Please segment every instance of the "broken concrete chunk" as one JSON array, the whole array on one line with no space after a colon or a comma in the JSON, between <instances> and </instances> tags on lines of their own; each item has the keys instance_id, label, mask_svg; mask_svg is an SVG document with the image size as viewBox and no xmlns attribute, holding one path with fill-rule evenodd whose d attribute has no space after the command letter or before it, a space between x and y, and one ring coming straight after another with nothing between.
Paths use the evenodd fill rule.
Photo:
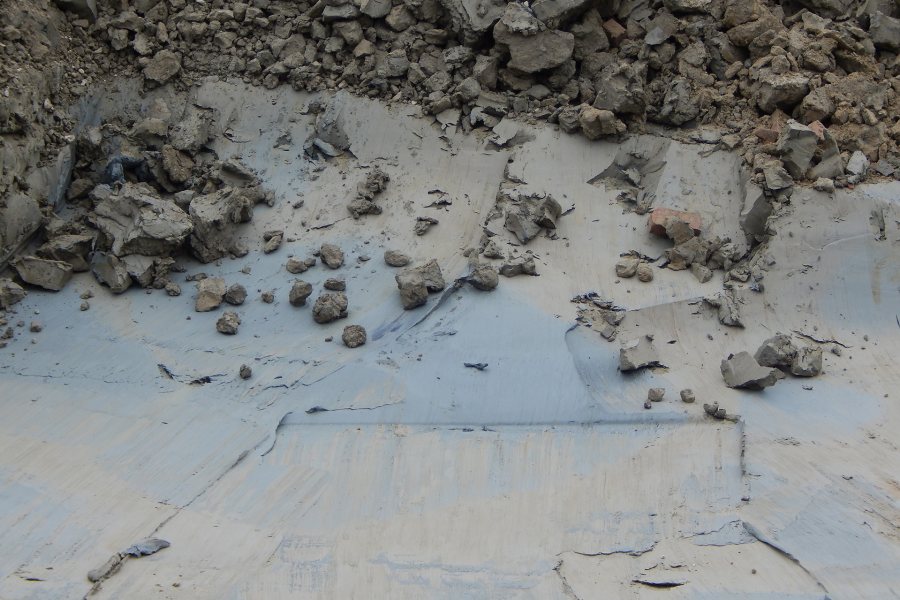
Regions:
<instances>
[{"instance_id":1,"label":"broken concrete chunk","mask_svg":"<svg viewBox=\"0 0 900 600\"><path fill-rule=\"evenodd\" d=\"M300 280L295 280L289 293L289 301L292 306L301 306L305 305L308 298L312 293L313 289L312 285L308 282Z\"/></svg>"},{"instance_id":2,"label":"broken concrete chunk","mask_svg":"<svg viewBox=\"0 0 900 600\"><path fill-rule=\"evenodd\" d=\"M436 218L430 217L417 217L414 227L413 231L417 236L421 236L428 232L433 226L438 224L439 222Z\"/></svg>"},{"instance_id":3,"label":"broken concrete chunk","mask_svg":"<svg viewBox=\"0 0 900 600\"><path fill-rule=\"evenodd\" d=\"M652 366L660 366L657 352L653 345L652 337L648 336L645 336L628 342L620 348L619 359L619 370L623 372L631 371Z\"/></svg>"},{"instance_id":4,"label":"broken concrete chunk","mask_svg":"<svg viewBox=\"0 0 900 600\"><path fill-rule=\"evenodd\" d=\"M26 292L23 288L8 278L0 278L0 308L6 309L16 304L25 298Z\"/></svg>"},{"instance_id":5,"label":"broken concrete chunk","mask_svg":"<svg viewBox=\"0 0 900 600\"><path fill-rule=\"evenodd\" d=\"M58 291L62 289L72 277L73 269L71 265L63 261L42 259L35 256L23 256L15 259L10 263L23 281L47 290Z\"/></svg>"},{"instance_id":6,"label":"broken concrete chunk","mask_svg":"<svg viewBox=\"0 0 900 600\"><path fill-rule=\"evenodd\" d=\"M696 236L701 234L702 220L699 214L691 212L681 211L663 207L657 207L652 210L648 220L649 230L651 234L663 237L668 237L667 229L667 225L670 219L688 224Z\"/></svg>"},{"instance_id":7,"label":"broken concrete chunk","mask_svg":"<svg viewBox=\"0 0 900 600\"><path fill-rule=\"evenodd\" d=\"M342 292L325 292L318 297L313 307L313 318L316 323L323 324L347 317L348 301L347 296Z\"/></svg>"},{"instance_id":8,"label":"broken concrete chunk","mask_svg":"<svg viewBox=\"0 0 900 600\"><path fill-rule=\"evenodd\" d=\"M345 345L350 348L355 348L365 344L367 339L367 334L365 329L359 325L350 325L345 327L342 333L342 340Z\"/></svg>"},{"instance_id":9,"label":"broken concrete chunk","mask_svg":"<svg viewBox=\"0 0 900 600\"><path fill-rule=\"evenodd\" d=\"M228 335L235 335L238 331L239 326L241 322L240 317L235 312L229 311L225 311L216 323L216 330L220 333Z\"/></svg>"},{"instance_id":10,"label":"broken concrete chunk","mask_svg":"<svg viewBox=\"0 0 900 600\"><path fill-rule=\"evenodd\" d=\"M788 120L781 132L776 148L787 171L795 180L804 178L813 160L819 139L816 133L809 127L793 120Z\"/></svg>"},{"instance_id":11,"label":"broken concrete chunk","mask_svg":"<svg viewBox=\"0 0 900 600\"><path fill-rule=\"evenodd\" d=\"M132 279L129 274L126 264L120 259L112 254L101 252L96 252L92 255L91 270L98 282L109 287L112 292L118 294L122 293L128 289L132 283Z\"/></svg>"},{"instance_id":12,"label":"broken concrete chunk","mask_svg":"<svg viewBox=\"0 0 900 600\"><path fill-rule=\"evenodd\" d=\"M802 347L797 352L793 360L790 365L790 371L793 375L801 377L813 377L819 375L822 370L823 351L820 348Z\"/></svg>"},{"instance_id":13,"label":"broken concrete chunk","mask_svg":"<svg viewBox=\"0 0 900 600\"><path fill-rule=\"evenodd\" d=\"M788 368L797 356L798 350L790 336L783 334L778 334L765 340L757 350L754 356L755 360L762 366L769 367Z\"/></svg>"},{"instance_id":14,"label":"broken concrete chunk","mask_svg":"<svg viewBox=\"0 0 900 600\"><path fill-rule=\"evenodd\" d=\"M761 366L748 352L743 351L722 360L720 368L727 387L756 390L760 390L773 385L779 380L784 378L784 374L777 368Z\"/></svg>"},{"instance_id":15,"label":"broken concrete chunk","mask_svg":"<svg viewBox=\"0 0 900 600\"><path fill-rule=\"evenodd\" d=\"M739 304L733 289L728 289L716 296L704 298L704 302L712 306L717 308L717 315L720 322L726 326L744 328L740 313Z\"/></svg>"},{"instance_id":16,"label":"broken concrete chunk","mask_svg":"<svg viewBox=\"0 0 900 600\"><path fill-rule=\"evenodd\" d=\"M495 289L499 283L499 277L497 269L490 265L479 265L473 269L472 273L467 280L472 286L481 291L489 291Z\"/></svg>"},{"instance_id":17,"label":"broken concrete chunk","mask_svg":"<svg viewBox=\"0 0 900 600\"><path fill-rule=\"evenodd\" d=\"M500 268L499 273L506 277L512 277L524 274L535 276L537 276L535 260L531 255L526 258L503 264Z\"/></svg>"},{"instance_id":18,"label":"broken concrete chunk","mask_svg":"<svg viewBox=\"0 0 900 600\"><path fill-rule=\"evenodd\" d=\"M40 257L65 262L71 265L74 272L83 272L89 269L88 255L92 248L94 240L93 236L85 235L65 234L54 237L42 245L35 253Z\"/></svg>"},{"instance_id":19,"label":"broken concrete chunk","mask_svg":"<svg viewBox=\"0 0 900 600\"><path fill-rule=\"evenodd\" d=\"M624 278L631 278L636 274L638 267L641 263L641 259L630 255L629 257L625 257L616 262L615 269L617 277Z\"/></svg>"},{"instance_id":20,"label":"broken concrete chunk","mask_svg":"<svg viewBox=\"0 0 900 600\"><path fill-rule=\"evenodd\" d=\"M344 261L344 254L340 247L333 244L325 243L321 245L319 253L320 257L325 265L331 269L336 269L342 266Z\"/></svg>"},{"instance_id":21,"label":"broken concrete chunk","mask_svg":"<svg viewBox=\"0 0 900 600\"><path fill-rule=\"evenodd\" d=\"M247 292L244 286L240 284L233 284L227 288L224 297L224 301L232 305L242 305L245 301L247 296Z\"/></svg>"},{"instance_id":22,"label":"broken concrete chunk","mask_svg":"<svg viewBox=\"0 0 900 600\"><path fill-rule=\"evenodd\" d=\"M226 287L224 279L217 277L208 277L197 283L197 296L195 300L195 312L206 312L211 311L219 307L223 301L226 291Z\"/></svg>"},{"instance_id":23,"label":"broken concrete chunk","mask_svg":"<svg viewBox=\"0 0 900 600\"><path fill-rule=\"evenodd\" d=\"M384 260L387 265L394 267L402 267L407 266L410 262L410 257L403 253L395 250L387 250L384 254Z\"/></svg>"}]
</instances>

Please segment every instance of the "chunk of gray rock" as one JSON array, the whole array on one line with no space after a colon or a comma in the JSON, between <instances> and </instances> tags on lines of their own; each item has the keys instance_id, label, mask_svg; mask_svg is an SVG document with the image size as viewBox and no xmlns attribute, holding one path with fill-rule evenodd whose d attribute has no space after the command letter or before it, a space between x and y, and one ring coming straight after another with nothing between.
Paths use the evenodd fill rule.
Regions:
<instances>
[{"instance_id":1,"label":"chunk of gray rock","mask_svg":"<svg viewBox=\"0 0 900 600\"><path fill-rule=\"evenodd\" d=\"M410 257L404 253L394 250L387 250L384 254L384 260L387 265L394 267L406 267L410 262Z\"/></svg>"},{"instance_id":2,"label":"chunk of gray rock","mask_svg":"<svg viewBox=\"0 0 900 600\"><path fill-rule=\"evenodd\" d=\"M239 326L241 323L240 317L235 312L229 311L225 311L216 322L216 330L220 333L228 335L235 335L238 331Z\"/></svg>"},{"instance_id":3,"label":"chunk of gray rock","mask_svg":"<svg viewBox=\"0 0 900 600\"><path fill-rule=\"evenodd\" d=\"M164 84L177 74L181 69L181 56L170 50L160 50L146 63L143 69L143 74L146 79L160 84Z\"/></svg>"},{"instance_id":4,"label":"chunk of gray rock","mask_svg":"<svg viewBox=\"0 0 900 600\"><path fill-rule=\"evenodd\" d=\"M525 73L533 73L557 67L567 61L572 55L574 48L574 35L568 32L548 29L523 6L516 3L509 3L500 21L494 27L493 34L495 42L508 48L511 58L507 67Z\"/></svg>"},{"instance_id":5,"label":"chunk of gray rock","mask_svg":"<svg viewBox=\"0 0 900 600\"><path fill-rule=\"evenodd\" d=\"M521 243L526 244L536 237L544 229L555 230L556 222L561 215L562 209L558 202L550 195L526 194L515 192L508 192L506 197L511 205L508 209L504 224L505 228L513 233Z\"/></svg>"},{"instance_id":6,"label":"chunk of gray rock","mask_svg":"<svg viewBox=\"0 0 900 600\"><path fill-rule=\"evenodd\" d=\"M289 293L289 301L292 306L301 306L305 305L308 298L312 293L313 289L312 285L308 282L300 280L295 280Z\"/></svg>"},{"instance_id":7,"label":"chunk of gray rock","mask_svg":"<svg viewBox=\"0 0 900 600\"><path fill-rule=\"evenodd\" d=\"M900 51L900 19L887 15L877 10L870 18L869 35L873 44L878 48L888 50L894 52Z\"/></svg>"},{"instance_id":8,"label":"chunk of gray rock","mask_svg":"<svg viewBox=\"0 0 900 600\"><path fill-rule=\"evenodd\" d=\"M90 266L87 258L92 248L94 237L89 235L65 234L51 238L36 251L38 257L65 262L71 265L74 272L80 272L87 271Z\"/></svg>"},{"instance_id":9,"label":"chunk of gray rock","mask_svg":"<svg viewBox=\"0 0 900 600\"><path fill-rule=\"evenodd\" d=\"M755 360L762 366L768 367L789 368L797 355L798 349L789 335L782 334L776 334L763 342L754 355Z\"/></svg>"},{"instance_id":10,"label":"chunk of gray rock","mask_svg":"<svg viewBox=\"0 0 900 600\"><path fill-rule=\"evenodd\" d=\"M685 403L694 403L696 398L694 392L690 389L682 389L680 393L681 400Z\"/></svg>"},{"instance_id":11,"label":"chunk of gray rock","mask_svg":"<svg viewBox=\"0 0 900 600\"><path fill-rule=\"evenodd\" d=\"M194 197L189 205L189 212L193 226L193 231L189 239L191 252L202 262L210 262L231 254L242 257L248 250L240 244L237 238L237 226L252 219L254 205L263 200L264 194L257 188L240 188L226 187L213 193Z\"/></svg>"},{"instance_id":12,"label":"chunk of gray rock","mask_svg":"<svg viewBox=\"0 0 900 600\"><path fill-rule=\"evenodd\" d=\"M340 247L329 243L325 243L321 245L319 253L320 257L325 265L331 269L336 269L342 266L344 261L344 254Z\"/></svg>"},{"instance_id":13,"label":"chunk of gray rock","mask_svg":"<svg viewBox=\"0 0 900 600\"><path fill-rule=\"evenodd\" d=\"M477 289L483 291L490 291L496 288L499 283L499 277L497 269L490 265L480 265L475 267L467 279L470 284Z\"/></svg>"},{"instance_id":14,"label":"chunk of gray rock","mask_svg":"<svg viewBox=\"0 0 900 600\"><path fill-rule=\"evenodd\" d=\"M195 312L206 312L211 311L217 308L222 304L226 291L226 287L224 279L217 277L208 277L197 283L197 295L195 301Z\"/></svg>"},{"instance_id":15,"label":"chunk of gray rock","mask_svg":"<svg viewBox=\"0 0 900 600\"><path fill-rule=\"evenodd\" d=\"M529 256L526 258L503 264L499 269L499 273L506 277L512 277L524 274L527 275L536 276L536 266L534 258Z\"/></svg>"},{"instance_id":16,"label":"chunk of gray rock","mask_svg":"<svg viewBox=\"0 0 900 600\"><path fill-rule=\"evenodd\" d=\"M329 278L324 282L323 286L326 290L335 291L346 291L346 281L341 278Z\"/></svg>"},{"instance_id":17,"label":"chunk of gray rock","mask_svg":"<svg viewBox=\"0 0 900 600\"><path fill-rule=\"evenodd\" d=\"M820 348L802 347L797 352L790 366L790 371L793 375L801 377L813 377L819 375L822 370L823 351Z\"/></svg>"},{"instance_id":18,"label":"chunk of gray rock","mask_svg":"<svg viewBox=\"0 0 900 600\"><path fill-rule=\"evenodd\" d=\"M632 371L643 368L653 366L659 366L658 354L653 344L652 337L648 336L643 336L641 338L629 341L620 348L619 357L619 370L623 372Z\"/></svg>"},{"instance_id":19,"label":"chunk of gray rock","mask_svg":"<svg viewBox=\"0 0 900 600\"><path fill-rule=\"evenodd\" d=\"M346 318L348 311L348 299L344 292L325 292L317 298L312 310L314 322L321 324L325 324L341 318Z\"/></svg>"},{"instance_id":20,"label":"chunk of gray rock","mask_svg":"<svg viewBox=\"0 0 900 600\"><path fill-rule=\"evenodd\" d=\"M234 284L228 287L224 295L224 301L232 305L241 305L245 302L247 295L246 288L240 284Z\"/></svg>"},{"instance_id":21,"label":"chunk of gray rock","mask_svg":"<svg viewBox=\"0 0 900 600\"><path fill-rule=\"evenodd\" d=\"M249 379L252 375L252 371L251 367L245 364L241 364L239 371L240 378L245 380Z\"/></svg>"},{"instance_id":22,"label":"chunk of gray rock","mask_svg":"<svg viewBox=\"0 0 900 600\"><path fill-rule=\"evenodd\" d=\"M761 366L752 355L744 351L730 356L722 361L720 368L727 387L756 390L760 390L773 385L779 380L784 378L784 374L777 368Z\"/></svg>"},{"instance_id":23,"label":"chunk of gray rock","mask_svg":"<svg viewBox=\"0 0 900 600\"><path fill-rule=\"evenodd\" d=\"M405 270L394 277L400 291L401 302L404 308L408 310L425 304L429 293L437 292L444 289L445 283L437 260L433 259L424 265L414 268Z\"/></svg>"},{"instance_id":24,"label":"chunk of gray rock","mask_svg":"<svg viewBox=\"0 0 900 600\"><path fill-rule=\"evenodd\" d=\"M814 131L807 126L790 119L783 128L777 142L776 149L780 156L783 164L788 173L796 180L804 178L812 162L818 143L818 137Z\"/></svg>"},{"instance_id":25,"label":"chunk of gray rock","mask_svg":"<svg viewBox=\"0 0 900 600\"><path fill-rule=\"evenodd\" d=\"M661 402L664 398L665 392L665 388L650 388L648 391L648 400L652 402Z\"/></svg>"},{"instance_id":26,"label":"chunk of gray rock","mask_svg":"<svg viewBox=\"0 0 900 600\"><path fill-rule=\"evenodd\" d=\"M26 292L20 285L7 278L0 278L0 308L6 309L16 304L25 298Z\"/></svg>"},{"instance_id":27,"label":"chunk of gray rock","mask_svg":"<svg viewBox=\"0 0 900 600\"><path fill-rule=\"evenodd\" d=\"M355 348L365 344L367 339L367 334L365 329L359 325L350 325L345 327L342 333L342 342L349 348Z\"/></svg>"},{"instance_id":28,"label":"chunk of gray rock","mask_svg":"<svg viewBox=\"0 0 900 600\"><path fill-rule=\"evenodd\" d=\"M43 259L33 256L22 256L16 258L10 263L22 280L29 284L51 291L60 291L72 277L73 269L71 265L63 261Z\"/></svg>"},{"instance_id":29,"label":"chunk of gray rock","mask_svg":"<svg viewBox=\"0 0 900 600\"><path fill-rule=\"evenodd\" d=\"M616 262L615 269L617 277L624 278L631 278L636 274L638 267L641 263L640 258L628 256L630 257L625 257Z\"/></svg>"},{"instance_id":30,"label":"chunk of gray rock","mask_svg":"<svg viewBox=\"0 0 900 600\"><path fill-rule=\"evenodd\" d=\"M109 287L112 292L118 294L122 293L128 289L132 283L132 279L128 272L127 266L124 261L112 254L101 252L96 252L92 255L91 266L91 270L98 282Z\"/></svg>"},{"instance_id":31,"label":"chunk of gray rock","mask_svg":"<svg viewBox=\"0 0 900 600\"><path fill-rule=\"evenodd\" d=\"M866 177L869 167L869 161L863 152L856 150L851 154L846 167L846 171L847 181L852 184L858 183Z\"/></svg>"},{"instance_id":32,"label":"chunk of gray rock","mask_svg":"<svg viewBox=\"0 0 900 600\"><path fill-rule=\"evenodd\" d=\"M638 280L645 283L653 280L654 276L653 270L651 266L645 263L640 263L637 268L636 275Z\"/></svg>"},{"instance_id":33,"label":"chunk of gray rock","mask_svg":"<svg viewBox=\"0 0 900 600\"><path fill-rule=\"evenodd\" d=\"M421 236L428 232L431 228L439 223L438 219L431 217L417 217L413 230L417 236Z\"/></svg>"},{"instance_id":34,"label":"chunk of gray rock","mask_svg":"<svg viewBox=\"0 0 900 600\"><path fill-rule=\"evenodd\" d=\"M305 259L305 260L292 257L288 259L285 265L287 271L292 274L301 274L316 264L316 258Z\"/></svg>"}]
</instances>

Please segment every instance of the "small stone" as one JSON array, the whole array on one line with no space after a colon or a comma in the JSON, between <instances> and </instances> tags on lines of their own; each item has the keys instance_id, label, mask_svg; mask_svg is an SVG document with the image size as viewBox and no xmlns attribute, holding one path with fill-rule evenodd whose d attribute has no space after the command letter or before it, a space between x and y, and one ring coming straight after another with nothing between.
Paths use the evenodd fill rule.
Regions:
<instances>
[{"instance_id":1,"label":"small stone","mask_svg":"<svg viewBox=\"0 0 900 600\"><path fill-rule=\"evenodd\" d=\"M318 297L313 308L313 317L315 322L321 324L328 323L347 316L348 302L346 295L342 292L325 292Z\"/></svg>"},{"instance_id":2,"label":"small stone","mask_svg":"<svg viewBox=\"0 0 900 600\"><path fill-rule=\"evenodd\" d=\"M324 243L320 248L320 256L324 264L331 269L336 269L343 265L344 259L344 254L340 247L333 244Z\"/></svg>"},{"instance_id":3,"label":"small stone","mask_svg":"<svg viewBox=\"0 0 900 600\"><path fill-rule=\"evenodd\" d=\"M637 279L642 282L649 282L653 280L654 275L653 270L647 263L642 263L638 265L636 272Z\"/></svg>"},{"instance_id":4,"label":"small stone","mask_svg":"<svg viewBox=\"0 0 900 600\"><path fill-rule=\"evenodd\" d=\"M819 375L822 370L822 366L823 354L820 348L803 347L799 349L790 366L790 370L793 375L801 377L811 377Z\"/></svg>"},{"instance_id":5,"label":"small stone","mask_svg":"<svg viewBox=\"0 0 900 600\"><path fill-rule=\"evenodd\" d=\"M181 293L181 288L177 283L169 281L165 286L165 292L170 296L179 296Z\"/></svg>"},{"instance_id":6,"label":"small stone","mask_svg":"<svg viewBox=\"0 0 900 600\"><path fill-rule=\"evenodd\" d=\"M813 188L818 191L823 192L830 193L835 191L835 185L833 179L821 177L817 178L813 184Z\"/></svg>"},{"instance_id":7,"label":"small stone","mask_svg":"<svg viewBox=\"0 0 900 600\"><path fill-rule=\"evenodd\" d=\"M681 400L685 403L695 403L695 396L694 392L690 389L682 389L680 393Z\"/></svg>"},{"instance_id":8,"label":"small stone","mask_svg":"<svg viewBox=\"0 0 900 600\"><path fill-rule=\"evenodd\" d=\"M239 371L240 378L245 380L249 379L252 375L252 368L245 364L241 364Z\"/></svg>"},{"instance_id":9,"label":"small stone","mask_svg":"<svg viewBox=\"0 0 900 600\"><path fill-rule=\"evenodd\" d=\"M269 254L274 252L279 249L282 244L283 240L283 232L278 232L278 233L269 237L265 242L263 250L265 254Z\"/></svg>"},{"instance_id":10,"label":"small stone","mask_svg":"<svg viewBox=\"0 0 900 600\"><path fill-rule=\"evenodd\" d=\"M430 230L433 226L438 224L438 220L432 217L418 217L414 226L414 232L417 236L421 236Z\"/></svg>"},{"instance_id":11,"label":"small stone","mask_svg":"<svg viewBox=\"0 0 900 600\"><path fill-rule=\"evenodd\" d=\"M197 285L198 293L195 302L195 312L201 312L212 311L220 306L223 300L226 291L224 279L216 277L211 277L201 280Z\"/></svg>"},{"instance_id":12,"label":"small stone","mask_svg":"<svg viewBox=\"0 0 900 600\"><path fill-rule=\"evenodd\" d=\"M308 298L312 293L313 289L312 285L308 282L300 280L295 280L289 293L289 301L292 306L301 306L305 305Z\"/></svg>"},{"instance_id":13,"label":"small stone","mask_svg":"<svg viewBox=\"0 0 900 600\"><path fill-rule=\"evenodd\" d=\"M233 284L226 290L224 297L224 301L232 305L242 305L245 301L247 296L247 292L244 286L240 284Z\"/></svg>"},{"instance_id":14,"label":"small stone","mask_svg":"<svg viewBox=\"0 0 900 600\"><path fill-rule=\"evenodd\" d=\"M326 290L335 291L346 291L346 283L344 279L340 278L329 278L324 282L323 286Z\"/></svg>"},{"instance_id":15,"label":"small stone","mask_svg":"<svg viewBox=\"0 0 900 600\"><path fill-rule=\"evenodd\" d=\"M26 297L26 291L19 285L7 278L0 278L0 309L6 309L14 305Z\"/></svg>"},{"instance_id":16,"label":"small stone","mask_svg":"<svg viewBox=\"0 0 900 600\"><path fill-rule=\"evenodd\" d=\"M659 402L663 400L665 393L665 388L650 388L648 391L648 400L652 402Z\"/></svg>"},{"instance_id":17,"label":"small stone","mask_svg":"<svg viewBox=\"0 0 900 600\"><path fill-rule=\"evenodd\" d=\"M636 274L638 267L641 263L641 259L634 257L625 257L616 262L615 269L616 275L621 278L631 278Z\"/></svg>"},{"instance_id":18,"label":"small stone","mask_svg":"<svg viewBox=\"0 0 900 600\"><path fill-rule=\"evenodd\" d=\"M241 321L238 315L234 312L230 311L225 311L216 323L216 330L221 333L228 335L233 335L237 333Z\"/></svg>"},{"instance_id":19,"label":"small stone","mask_svg":"<svg viewBox=\"0 0 900 600\"><path fill-rule=\"evenodd\" d=\"M433 259L422 266L406 270L395 276L400 292L401 302L405 310L409 310L423 305L427 302L428 294L444 290L445 283L437 260Z\"/></svg>"},{"instance_id":20,"label":"small stone","mask_svg":"<svg viewBox=\"0 0 900 600\"><path fill-rule=\"evenodd\" d=\"M643 406L644 406L645 409L651 409L652 407L652 403L648 400L646 401L645 401Z\"/></svg>"},{"instance_id":21,"label":"small stone","mask_svg":"<svg viewBox=\"0 0 900 600\"><path fill-rule=\"evenodd\" d=\"M275 298L274 290L267 291L263 291L261 295L261 299L264 303L271 304L274 302L274 296Z\"/></svg>"},{"instance_id":22,"label":"small stone","mask_svg":"<svg viewBox=\"0 0 900 600\"><path fill-rule=\"evenodd\" d=\"M80 305L80 309L81 311L85 311L89 310L90 306L89 302L87 301L82 301Z\"/></svg>"},{"instance_id":23,"label":"small stone","mask_svg":"<svg viewBox=\"0 0 900 600\"><path fill-rule=\"evenodd\" d=\"M783 334L778 334L765 340L755 353L754 357L759 364L765 367L772 367L785 368L790 367L797 355L798 351L790 336Z\"/></svg>"},{"instance_id":24,"label":"small stone","mask_svg":"<svg viewBox=\"0 0 900 600\"><path fill-rule=\"evenodd\" d=\"M41 332L43 328L42 324L38 321L32 321L30 325L30 332L35 333Z\"/></svg>"},{"instance_id":25,"label":"small stone","mask_svg":"<svg viewBox=\"0 0 900 600\"><path fill-rule=\"evenodd\" d=\"M407 255L395 250L387 250L384 254L384 260L387 265L394 267L403 267L408 265L411 260Z\"/></svg>"},{"instance_id":26,"label":"small stone","mask_svg":"<svg viewBox=\"0 0 900 600\"><path fill-rule=\"evenodd\" d=\"M349 325L344 328L342 335L342 340L345 345L350 348L356 348L366 343L367 337L366 329L359 325Z\"/></svg>"},{"instance_id":27,"label":"small stone","mask_svg":"<svg viewBox=\"0 0 900 600\"><path fill-rule=\"evenodd\" d=\"M292 257L288 259L285 265L287 271L292 274L298 274L304 272L316 264L316 259L314 258L303 260Z\"/></svg>"},{"instance_id":28,"label":"small stone","mask_svg":"<svg viewBox=\"0 0 900 600\"><path fill-rule=\"evenodd\" d=\"M483 291L489 291L495 289L499 283L499 277L497 269L490 265L479 265L473 269L472 273L468 278L468 282L477 289Z\"/></svg>"},{"instance_id":29,"label":"small stone","mask_svg":"<svg viewBox=\"0 0 900 600\"><path fill-rule=\"evenodd\" d=\"M699 263L692 263L691 268L690 266L691 271L700 283L705 283L711 280L713 275L712 270L705 266Z\"/></svg>"}]
</instances>

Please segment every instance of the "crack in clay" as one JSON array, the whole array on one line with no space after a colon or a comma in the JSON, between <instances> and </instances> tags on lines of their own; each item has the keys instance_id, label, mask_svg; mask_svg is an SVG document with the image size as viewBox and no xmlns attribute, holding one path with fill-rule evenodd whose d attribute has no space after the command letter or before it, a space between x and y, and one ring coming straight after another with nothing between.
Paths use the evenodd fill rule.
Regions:
<instances>
[{"instance_id":1,"label":"crack in clay","mask_svg":"<svg viewBox=\"0 0 900 600\"><path fill-rule=\"evenodd\" d=\"M829 592L822 582L791 553L784 549L774 542L766 538L764 534L751 524L742 520L742 524L746 532L758 541L769 547L795 564L812 579L815 583L825 594L824 599L830 599Z\"/></svg>"},{"instance_id":2,"label":"crack in clay","mask_svg":"<svg viewBox=\"0 0 900 600\"><path fill-rule=\"evenodd\" d=\"M567 550L559 553L557 556L566 552L586 557L610 556L620 554L637 557L652 551L656 548L657 542L653 542L645 548L644 548L604 551L599 551L595 553L589 553L572 550Z\"/></svg>"},{"instance_id":3,"label":"crack in clay","mask_svg":"<svg viewBox=\"0 0 900 600\"><path fill-rule=\"evenodd\" d=\"M561 571L564 560L561 558L553 569L553 570L557 575L563 587L563 591L566 595L574 600L581 600L577 595Z\"/></svg>"}]
</instances>

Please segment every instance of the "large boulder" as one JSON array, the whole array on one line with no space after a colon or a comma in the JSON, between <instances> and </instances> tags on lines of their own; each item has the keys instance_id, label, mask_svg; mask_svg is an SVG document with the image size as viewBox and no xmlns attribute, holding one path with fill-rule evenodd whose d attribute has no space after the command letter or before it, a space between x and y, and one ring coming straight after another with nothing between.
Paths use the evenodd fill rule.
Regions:
<instances>
[{"instance_id":1,"label":"large boulder","mask_svg":"<svg viewBox=\"0 0 900 600\"><path fill-rule=\"evenodd\" d=\"M10 263L21 279L27 283L52 291L60 291L72 277L73 270L71 265L62 261L42 259L35 256L23 256L15 259Z\"/></svg>"}]
</instances>

